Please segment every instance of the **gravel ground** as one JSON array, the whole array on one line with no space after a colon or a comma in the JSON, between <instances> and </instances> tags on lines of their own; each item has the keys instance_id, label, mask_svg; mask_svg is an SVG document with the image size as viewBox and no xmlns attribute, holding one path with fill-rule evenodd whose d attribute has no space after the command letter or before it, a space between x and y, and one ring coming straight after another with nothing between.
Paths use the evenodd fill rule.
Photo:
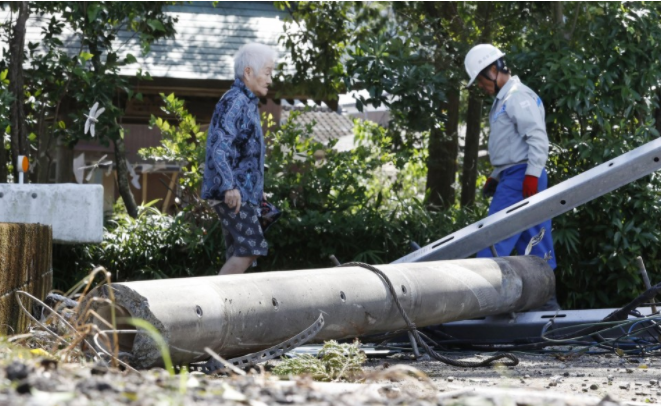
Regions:
<instances>
[{"instance_id":1,"label":"gravel ground","mask_svg":"<svg viewBox=\"0 0 661 406\"><path fill-rule=\"evenodd\" d=\"M516 354L522 362L516 367L466 368L451 367L436 361L412 361L407 353L387 358L369 359L365 366L366 378L364 383L320 383L301 377L288 381L280 380L261 369L243 376L223 377L193 373L171 376L162 368L137 373L121 372L101 366L59 363L36 357L28 360L5 357L0 372L0 405L216 405L220 404L237 405L386 405L597 405L603 406L649 404L661 399L661 389L659 385L661 360L653 359L624 360L613 355L585 356L569 360L555 355ZM475 361L484 359L485 355L466 353L451 353L451 357Z\"/></svg>"},{"instance_id":2,"label":"gravel ground","mask_svg":"<svg viewBox=\"0 0 661 406\"><path fill-rule=\"evenodd\" d=\"M402 363L414 366L426 374L440 394L449 393L465 390L485 393L501 391L508 392L522 391L526 392L533 391L551 398L556 395L580 397L587 396L601 400L607 397L620 404L653 404L661 401L661 387L659 383L661 379L661 359L624 359L611 354L603 355L585 355L569 360L564 353L560 353L543 355L516 353L521 363L514 367L468 368L458 368L435 361L383 360L370 360L368 369L380 371ZM467 361L479 361L487 357L479 354L453 353L445 355ZM407 358L407 354L402 354L399 358Z\"/></svg>"}]
</instances>

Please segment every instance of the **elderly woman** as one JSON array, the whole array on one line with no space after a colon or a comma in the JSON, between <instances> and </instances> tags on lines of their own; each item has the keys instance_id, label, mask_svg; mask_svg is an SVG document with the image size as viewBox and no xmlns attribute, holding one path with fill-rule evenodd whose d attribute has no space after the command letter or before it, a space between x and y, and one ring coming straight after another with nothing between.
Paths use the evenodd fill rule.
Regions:
<instances>
[{"instance_id":1,"label":"elderly woman","mask_svg":"<svg viewBox=\"0 0 661 406\"><path fill-rule=\"evenodd\" d=\"M242 273L260 256L267 255L268 245L259 222L261 202L264 190L264 169L265 147L258 106L258 98L266 96L277 57L276 51L263 44L252 43L242 46L234 57L235 80L232 86L217 103L208 131L207 146L202 191L202 198L208 200L220 218L226 246L226 261L219 273L220 275Z\"/></svg>"}]
</instances>

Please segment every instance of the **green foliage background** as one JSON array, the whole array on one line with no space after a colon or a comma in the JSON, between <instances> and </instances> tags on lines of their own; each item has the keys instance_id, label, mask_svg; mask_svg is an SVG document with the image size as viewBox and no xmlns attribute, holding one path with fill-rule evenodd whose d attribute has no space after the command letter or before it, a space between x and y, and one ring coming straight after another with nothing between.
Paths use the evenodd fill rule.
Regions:
<instances>
[{"instance_id":1,"label":"green foliage background","mask_svg":"<svg viewBox=\"0 0 661 406\"><path fill-rule=\"evenodd\" d=\"M268 232L269 256L258 260L258 267L249 272L333 267L329 255L335 255L341 262L360 261L377 264L390 262L410 252L410 241L424 245L452 231L454 227L468 225L486 214L485 203L474 210L452 210L445 212L428 212L422 203L424 171L424 152L417 160L413 159L395 176L382 173L382 166L395 160L395 155L388 152L389 140L384 129L372 123L356 121L355 133L358 146L349 151L340 152L333 150L334 141L325 146L311 139L312 126L297 126L294 113L288 122L266 137L270 140L267 161L269 166L266 182L271 201L286 214ZM120 201L112 218L106 220L103 243L72 246L55 245L54 256L56 286L63 289L85 276L93 267L102 265L112 273L115 280L154 279L216 274L224 262L224 243L216 215L196 195L198 188L187 189L186 185L199 185L201 170L196 164L195 170L185 172L181 183L189 192L189 203L174 217L162 214L148 205L140 208L140 214L135 220L127 215ZM151 122L163 132L163 148L144 150L145 155L195 159L202 149L181 148L190 145L190 135L196 133L202 146L207 136L201 132L181 101L172 95L163 96L169 113L178 118L172 122L156 118ZM324 159L317 159L323 150Z\"/></svg>"},{"instance_id":2,"label":"green foliage background","mask_svg":"<svg viewBox=\"0 0 661 406\"><path fill-rule=\"evenodd\" d=\"M563 35L547 35L555 29L549 24L547 34L540 30L530 33L521 45L511 47L511 65L529 86L538 90L545 103L549 136L553 144L551 157L547 166L552 184L557 184L659 137L659 87L661 75L661 27L659 23L659 5L647 3L590 3L576 16L579 20L570 41ZM658 245L661 235L658 226L661 215L659 208L661 180L657 174L652 174L582 206L554 220L554 237L559 264L557 274L564 301L567 305L587 307L618 305L640 293L644 286L634 260L641 255L653 279L658 281L661 259Z\"/></svg>"}]
</instances>

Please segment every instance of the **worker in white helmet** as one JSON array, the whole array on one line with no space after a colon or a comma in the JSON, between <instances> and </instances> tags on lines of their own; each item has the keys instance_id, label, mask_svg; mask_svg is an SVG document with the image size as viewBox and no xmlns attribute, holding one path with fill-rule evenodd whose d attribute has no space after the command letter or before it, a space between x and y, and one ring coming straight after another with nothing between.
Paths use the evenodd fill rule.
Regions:
<instances>
[{"instance_id":1,"label":"worker in white helmet","mask_svg":"<svg viewBox=\"0 0 661 406\"><path fill-rule=\"evenodd\" d=\"M523 84L517 76L512 76L503 58L505 54L493 45L482 44L474 47L466 54L465 67L470 79L467 86L471 86L474 82L487 94L495 97L489 116L490 130L488 146L490 161L494 169L484 186L482 192L485 197L493 196L489 210L489 216L546 189L548 184L545 166L548 156L549 143L546 131L544 106L539 96L528 87ZM551 232L551 221L549 220L494 245L498 256L510 256L514 248L519 255L529 254L544 258L552 268L556 269L556 263ZM477 257L492 257L492 250L488 247L478 253Z\"/></svg>"}]
</instances>

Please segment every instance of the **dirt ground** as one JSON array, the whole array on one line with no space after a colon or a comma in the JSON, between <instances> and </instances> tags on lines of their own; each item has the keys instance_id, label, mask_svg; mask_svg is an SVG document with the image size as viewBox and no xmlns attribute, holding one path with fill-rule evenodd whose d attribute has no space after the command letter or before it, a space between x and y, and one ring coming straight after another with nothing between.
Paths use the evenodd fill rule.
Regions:
<instances>
[{"instance_id":1,"label":"dirt ground","mask_svg":"<svg viewBox=\"0 0 661 406\"><path fill-rule=\"evenodd\" d=\"M574 359L552 354L516 354L521 364L511 367L456 368L436 361L410 359L410 354L402 353L385 358L370 358L364 366L366 374L362 383L317 383L304 376L282 381L267 371L275 363L271 360L265 369L259 368L243 376L207 376L200 373L187 373L171 376L161 368L136 373L113 370L103 366L59 363L38 358L27 360L16 357L3 359L0 369L0 405L232 405L404 405L567 405L588 406L640 405L655 403L661 398L661 390L659 386L661 359L623 359L615 355L585 355ZM482 361L488 355L460 352L445 355L465 361Z\"/></svg>"},{"instance_id":2,"label":"dirt ground","mask_svg":"<svg viewBox=\"0 0 661 406\"><path fill-rule=\"evenodd\" d=\"M653 404L661 401L661 388L658 383L661 378L661 360L648 358L634 359L624 359L613 354L599 355L584 355L571 359L564 352L544 354L534 354L518 353L514 354L520 359L520 364L513 367L504 367L460 368L447 365L437 361L418 361L390 359L368 361L368 370L379 371L403 364L412 366L424 372L440 395L446 394L452 396L459 394L487 395L502 392L504 396L518 392L528 397L539 396L548 400L555 399L585 399L577 404L596 404L604 398L609 398L617 404ZM446 356L464 361L482 361L487 355L454 352ZM399 358L407 358L408 354L400 354ZM599 401L591 403L588 397Z\"/></svg>"}]
</instances>

